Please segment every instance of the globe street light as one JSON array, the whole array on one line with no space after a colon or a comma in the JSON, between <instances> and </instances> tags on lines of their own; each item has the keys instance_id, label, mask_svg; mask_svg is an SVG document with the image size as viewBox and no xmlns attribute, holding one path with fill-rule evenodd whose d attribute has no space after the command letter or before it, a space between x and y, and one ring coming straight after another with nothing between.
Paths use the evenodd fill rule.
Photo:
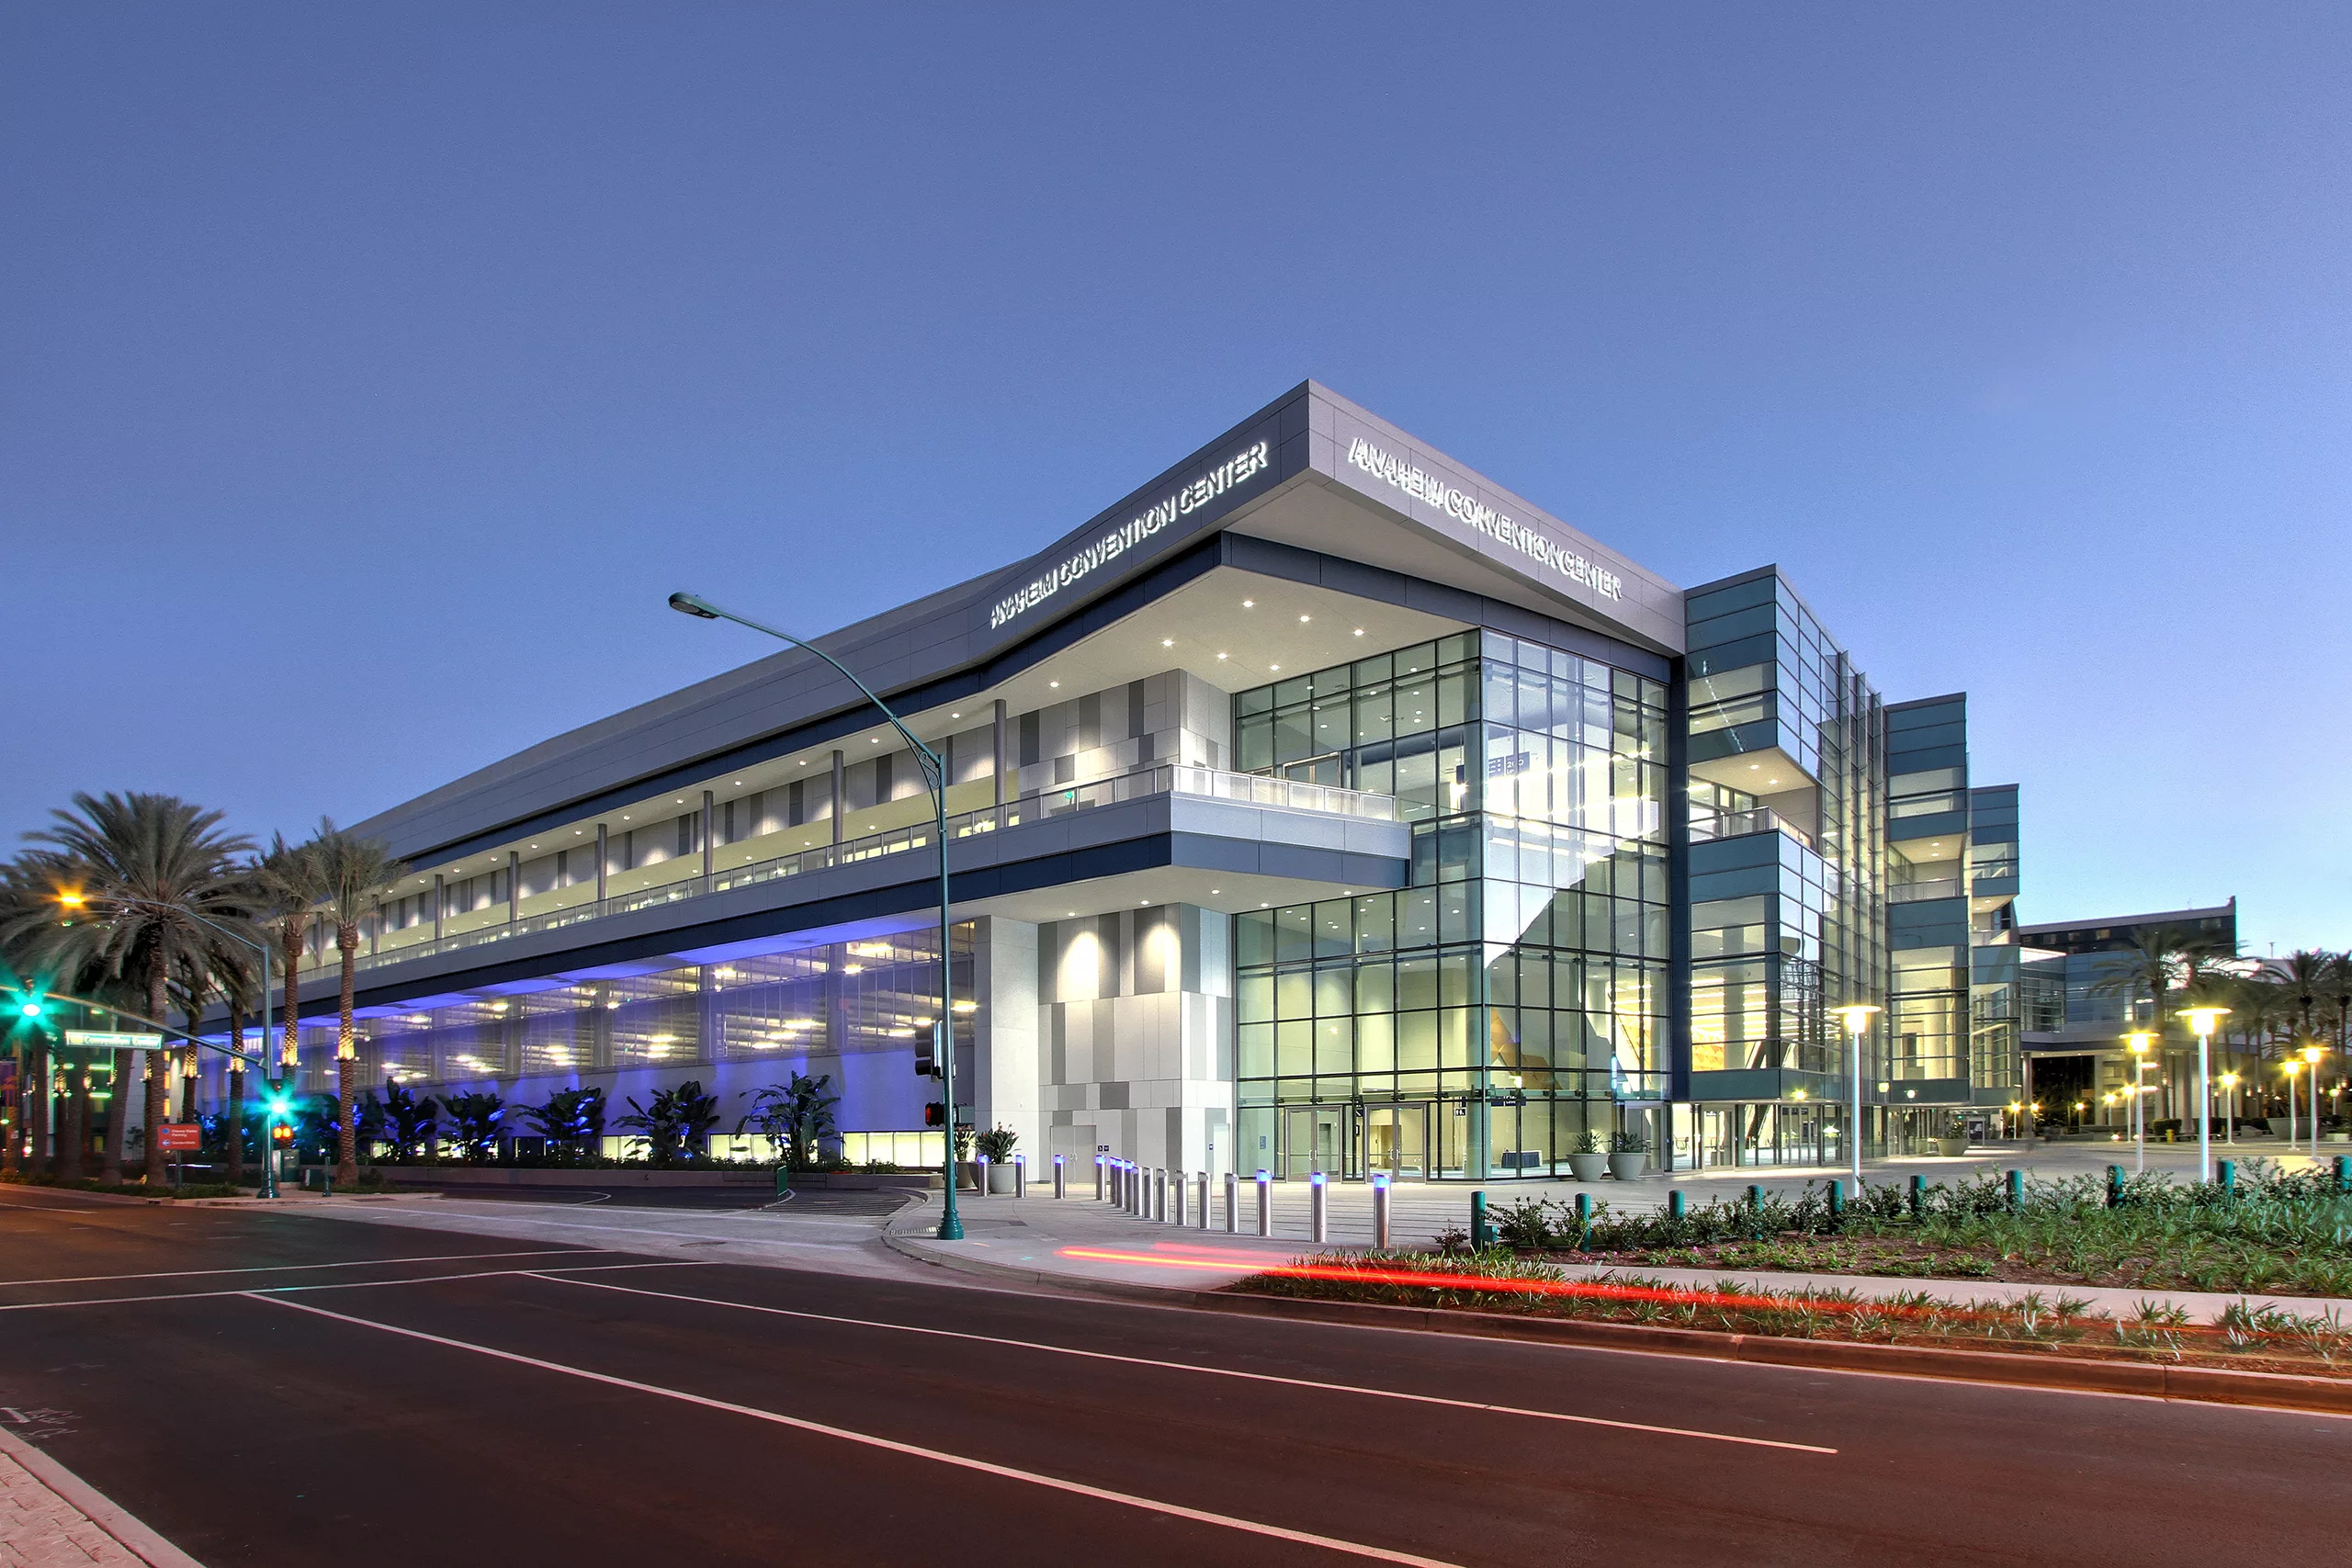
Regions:
<instances>
[{"instance_id":1,"label":"globe street light","mask_svg":"<svg viewBox=\"0 0 2352 1568\"><path fill-rule=\"evenodd\" d=\"M2295 1076L2302 1066L2302 1062L2290 1058L2281 1063L2281 1069L2287 1076L2286 1096L2290 1124L2289 1133L2289 1145L2290 1152L2296 1148L2298 1142L2297 1115L2295 1100Z\"/></svg>"},{"instance_id":2,"label":"globe street light","mask_svg":"<svg viewBox=\"0 0 2352 1568\"><path fill-rule=\"evenodd\" d=\"M2209 1005L2188 1008L2182 1015L2188 1019L2198 1039L2200 1181L2210 1182L2213 1178L2210 1143L2210 1127L2211 1102L2211 1084L2210 1073L2210 1050L2211 1039L2220 1018L2228 1015L2230 1009Z\"/></svg>"},{"instance_id":3,"label":"globe street light","mask_svg":"<svg viewBox=\"0 0 2352 1568\"><path fill-rule=\"evenodd\" d=\"M2234 1141L2234 1122L2236 1119L2236 1090L2242 1076L2234 1070L2221 1074L2217 1081L2229 1091L2229 1108L2225 1122L2225 1141L2233 1146Z\"/></svg>"},{"instance_id":4,"label":"globe street light","mask_svg":"<svg viewBox=\"0 0 2352 1568\"><path fill-rule=\"evenodd\" d=\"M943 1213L936 1235L942 1240L964 1239L956 1201L956 1099L954 1084L954 1032L951 986L952 963L946 796L949 782L945 757L920 740L900 718L870 687L824 650L793 635L723 609L693 593L681 591L668 596L670 608L704 620L729 620L813 653L854 685L879 710L907 743L923 771L933 797L938 856L940 1006L933 1026L934 1060L943 1086L945 1117Z\"/></svg>"},{"instance_id":5,"label":"globe street light","mask_svg":"<svg viewBox=\"0 0 2352 1568\"><path fill-rule=\"evenodd\" d=\"M1882 1010L1870 1004L1850 1004L1831 1010L1844 1024L1849 1039L1851 1057L1851 1117L1849 1127L1851 1169L1856 1197L1860 1199L1862 1175L1861 1128L1862 1104L1862 1038L1870 1024L1869 1020Z\"/></svg>"}]
</instances>

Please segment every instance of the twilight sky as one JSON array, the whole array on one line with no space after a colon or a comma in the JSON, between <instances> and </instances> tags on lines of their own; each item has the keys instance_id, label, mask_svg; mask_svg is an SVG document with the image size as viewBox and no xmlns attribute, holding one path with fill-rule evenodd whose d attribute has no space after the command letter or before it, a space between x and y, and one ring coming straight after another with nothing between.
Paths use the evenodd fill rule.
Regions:
<instances>
[{"instance_id":1,"label":"twilight sky","mask_svg":"<svg viewBox=\"0 0 2352 1568\"><path fill-rule=\"evenodd\" d=\"M806 7L763 5L24 5L0 19L0 570L7 589L0 848L77 788L162 788L220 806L249 832L361 818L536 740L765 652L748 634L670 614L666 592L695 585L802 628L830 628L1029 553L1299 380L1314 376L1686 586L1777 559L1889 699L1969 691L1975 782L2024 785L2027 921L2240 899L2248 951L2352 943L2346 527L2352 479L2352 12L2339 6Z\"/></svg>"}]
</instances>

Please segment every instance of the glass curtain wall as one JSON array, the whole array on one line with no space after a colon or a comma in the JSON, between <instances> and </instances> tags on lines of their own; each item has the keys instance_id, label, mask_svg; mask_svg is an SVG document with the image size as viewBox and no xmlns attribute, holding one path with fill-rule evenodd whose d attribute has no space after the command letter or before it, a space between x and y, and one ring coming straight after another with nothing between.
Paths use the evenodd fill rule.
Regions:
<instances>
[{"instance_id":1,"label":"glass curtain wall","mask_svg":"<svg viewBox=\"0 0 2352 1568\"><path fill-rule=\"evenodd\" d=\"M1396 795L1415 829L1409 888L1258 911L1237 917L1237 1076L1243 1149L1266 1148L1276 1173L1471 1178L1550 1175L1588 1129L1605 1137L1620 1126L1620 1105L1651 1106L1664 1098L1669 892L1665 833L1667 692L1657 682L1530 640L1472 632L1237 694L1236 753L1245 769Z\"/></svg>"}]
</instances>

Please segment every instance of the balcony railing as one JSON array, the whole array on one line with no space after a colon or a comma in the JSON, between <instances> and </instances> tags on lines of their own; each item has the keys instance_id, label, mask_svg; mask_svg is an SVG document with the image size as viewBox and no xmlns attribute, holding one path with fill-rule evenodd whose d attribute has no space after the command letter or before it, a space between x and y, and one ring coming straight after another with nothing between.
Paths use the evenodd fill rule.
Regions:
<instances>
[{"instance_id":1,"label":"balcony railing","mask_svg":"<svg viewBox=\"0 0 2352 1568\"><path fill-rule=\"evenodd\" d=\"M1962 886L1958 878L1945 878L1894 885L1887 892L1890 903L1904 903L1960 897Z\"/></svg>"},{"instance_id":2,"label":"balcony railing","mask_svg":"<svg viewBox=\"0 0 2352 1568\"><path fill-rule=\"evenodd\" d=\"M1182 764L1161 764L1114 777L1071 785L950 817L946 825L950 840L965 839L1139 798L1172 793L1263 807L1333 814L1379 821L1397 820L1396 798L1320 784ZM925 819L913 825L747 864L720 868L658 886L359 956L356 966L363 970L428 955L489 944L527 933L549 931L624 913L930 847L937 831L936 820ZM334 966L334 958L305 967L319 972Z\"/></svg>"},{"instance_id":3,"label":"balcony railing","mask_svg":"<svg viewBox=\"0 0 2352 1568\"><path fill-rule=\"evenodd\" d=\"M1786 833L1809 848L1815 847L1812 836L1769 808L1757 807L1693 818L1690 826L1690 836L1693 842L1732 838L1775 830Z\"/></svg>"}]
</instances>

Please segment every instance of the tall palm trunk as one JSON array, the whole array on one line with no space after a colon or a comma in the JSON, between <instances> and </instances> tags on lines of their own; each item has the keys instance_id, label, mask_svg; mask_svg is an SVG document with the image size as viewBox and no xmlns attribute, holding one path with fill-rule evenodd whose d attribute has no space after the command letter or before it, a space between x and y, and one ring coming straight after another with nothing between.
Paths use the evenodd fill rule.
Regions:
<instances>
[{"instance_id":1,"label":"tall palm trunk","mask_svg":"<svg viewBox=\"0 0 2352 1568\"><path fill-rule=\"evenodd\" d=\"M28 1055L29 1073L26 1087L36 1095L28 1117L29 1155L26 1168L37 1171L51 1170L56 1152L54 1134L56 1110L51 1084L56 1066L55 1057L37 1037Z\"/></svg>"},{"instance_id":2,"label":"tall palm trunk","mask_svg":"<svg viewBox=\"0 0 2352 1568\"><path fill-rule=\"evenodd\" d=\"M338 1129L339 1160L335 1180L347 1186L357 1181L356 1128L354 1122L356 1079L357 1073L355 1009L356 954L358 944L358 928L352 924L337 924L336 942L340 961L337 1050Z\"/></svg>"},{"instance_id":3,"label":"tall palm trunk","mask_svg":"<svg viewBox=\"0 0 2352 1568\"><path fill-rule=\"evenodd\" d=\"M143 1176L149 1185L160 1187L166 1178L160 1130L168 1117L169 1081L174 1053L161 1043L149 1056L143 1100ZM168 1003L167 971L160 954L151 961L148 980L148 1016L159 1021L165 1020ZM123 1091L119 1085L115 1103L122 1104Z\"/></svg>"},{"instance_id":4,"label":"tall palm trunk","mask_svg":"<svg viewBox=\"0 0 2352 1568\"><path fill-rule=\"evenodd\" d=\"M289 914L281 925L282 963L284 971L281 1061L290 1088L299 1060L298 1011L299 969L301 948L300 916ZM268 1043L264 1041L264 1050L266 1055Z\"/></svg>"},{"instance_id":5,"label":"tall palm trunk","mask_svg":"<svg viewBox=\"0 0 2352 1568\"><path fill-rule=\"evenodd\" d=\"M62 1095L59 1122L57 1173L61 1180L78 1181L85 1176L86 1148L88 1142L86 1081L90 1065L85 1060L65 1056L62 1077Z\"/></svg>"},{"instance_id":6,"label":"tall palm trunk","mask_svg":"<svg viewBox=\"0 0 2352 1568\"><path fill-rule=\"evenodd\" d=\"M227 1092L224 1122L227 1137L227 1176L233 1184L243 1176L244 1064L236 1055L226 1058ZM242 1011L233 997L227 1003L227 1023L232 1051L242 1051L243 1044Z\"/></svg>"},{"instance_id":7,"label":"tall palm trunk","mask_svg":"<svg viewBox=\"0 0 2352 1568\"><path fill-rule=\"evenodd\" d=\"M123 1159L127 1144L128 1103L136 1083L136 1053L130 1050L115 1050L111 1056L112 1074L104 1141L101 1146L100 1179L112 1185L123 1181Z\"/></svg>"},{"instance_id":8,"label":"tall palm trunk","mask_svg":"<svg viewBox=\"0 0 2352 1568\"><path fill-rule=\"evenodd\" d=\"M30 1099L25 1069L28 1048L20 1044L14 1052L11 1095L0 1098L0 1172L14 1174L19 1169L19 1153L28 1117L27 1111Z\"/></svg>"}]
</instances>

